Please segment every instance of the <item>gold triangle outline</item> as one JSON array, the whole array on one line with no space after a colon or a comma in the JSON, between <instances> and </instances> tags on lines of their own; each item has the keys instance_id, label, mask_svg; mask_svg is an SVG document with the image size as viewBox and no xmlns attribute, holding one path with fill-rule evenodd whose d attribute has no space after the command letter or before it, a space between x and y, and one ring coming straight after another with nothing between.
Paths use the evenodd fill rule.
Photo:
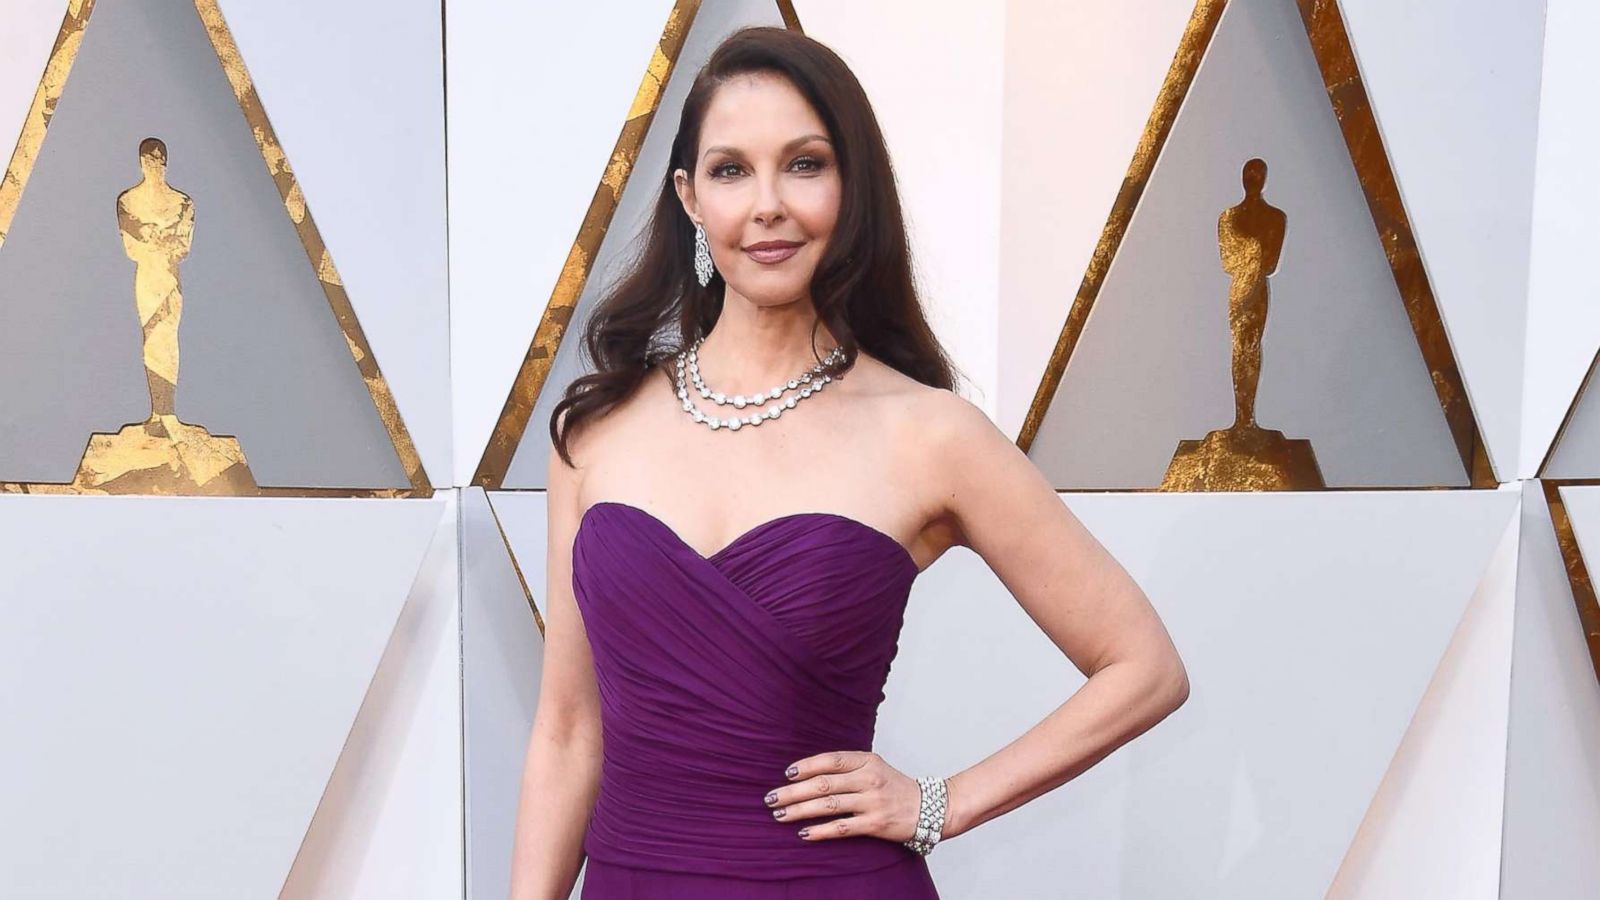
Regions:
<instances>
[{"instance_id":1,"label":"gold triangle outline","mask_svg":"<svg viewBox=\"0 0 1600 900\"><path fill-rule=\"evenodd\" d=\"M1564 486L1600 486L1600 478L1579 479L1539 479L1541 485L1562 560L1596 676L1600 680L1600 602L1559 489Z\"/></svg>"},{"instance_id":2,"label":"gold triangle outline","mask_svg":"<svg viewBox=\"0 0 1600 900\"><path fill-rule=\"evenodd\" d=\"M1535 477L1544 478L1556 452L1575 418L1579 406L1590 386L1596 382L1596 372L1600 370L1600 351L1597 351L1577 389L1556 432L1552 438L1536 471Z\"/></svg>"},{"instance_id":3,"label":"gold triangle outline","mask_svg":"<svg viewBox=\"0 0 1600 900\"><path fill-rule=\"evenodd\" d=\"M320 235L302 191L272 127L216 0L194 0L194 5L267 168L314 271L409 482L408 488L343 488L259 486L251 496L427 498L434 494L421 460L334 265L331 253ZM48 124L67 81L97 0L69 0L66 12L10 162L0 182L0 247L12 222L31 171L45 140ZM68 485L51 483L0 482L0 493L78 493Z\"/></svg>"},{"instance_id":4,"label":"gold triangle outline","mask_svg":"<svg viewBox=\"0 0 1600 900\"><path fill-rule=\"evenodd\" d=\"M485 506L489 511L496 528L533 617L541 638L546 634L544 619L539 610L531 587L521 567L515 550L504 527L503 522L494 506L493 491L483 490Z\"/></svg>"},{"instance_id":5,"label":"gold triangle outline","mask_svg":"<svg viewBox=\"0 0 1600 900\"><path fill-rule=\"evenodd\" d=\"M1324 85L1418 343L1471 488L1493 488L1498 484L1390 163L1337 0L1296 0ZM1026 453L1030 448L1055 395L1124 236L1229 0L1197 0L1071 307L1015 443ZM1449 489L1455 486L1428 485L1378 488L1386 490ZM1159 487L1100 490L1096 492L1155 492ZM1371 490L1360 487L1322 488L1317 490Z\"/></svg>"},{"instance_id":6,"label":"gold triangle outline","mask_svg":"<svg viewBox=\"0 0 1600 900\"><path fill-rule=\"evenodd\" d=\"M604 240L684 44L701 5L701 0L675 0L590 204L586 212L470 484L500 491L524 435L585 286L594 260ZM791 0L774 0L787 29L802 30Z\"/></svg>"}]
</instances>

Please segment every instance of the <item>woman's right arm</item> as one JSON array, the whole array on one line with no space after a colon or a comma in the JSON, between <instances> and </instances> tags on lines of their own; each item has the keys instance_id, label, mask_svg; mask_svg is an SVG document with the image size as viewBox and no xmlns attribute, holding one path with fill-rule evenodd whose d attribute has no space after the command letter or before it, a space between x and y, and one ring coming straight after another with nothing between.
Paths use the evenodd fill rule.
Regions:
<instances>
[{"instance_id":1,"label":"woman's right arm","mask_svg":"<svg viewBox=\"0 0 1600 900\"><path fill-rule=\"evenodd\" d=\"M515 831L510 894L511 900L568 900L584 859L582 844L598 789L601 753L599 698L587 635L571 589L572 546L578 520L577 497L578 471L566 465L551 447L548 483L548 551L544 646L540 693L525 759Z\"/></svg>"}]
</instances>

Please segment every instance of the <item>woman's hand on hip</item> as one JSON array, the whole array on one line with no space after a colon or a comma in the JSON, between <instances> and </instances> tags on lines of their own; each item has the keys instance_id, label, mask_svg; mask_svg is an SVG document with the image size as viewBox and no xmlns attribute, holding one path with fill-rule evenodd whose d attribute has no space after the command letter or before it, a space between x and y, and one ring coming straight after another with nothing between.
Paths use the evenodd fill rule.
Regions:
<instances>
[{"instance_id":1,"label":"woman's hand on hip","mask_svg":"<svg viewBox=\"0 0 1600 900\"><path fill-rule=\"evenodd\" d=\"M850 750L824 753L798 760L785 774L790 782L769 792L762 800L780 823L802 822L799 833L802 840L817 841L854 836L874 836L901 843L915 836L922 796L916 779L897 770L875 752ZM815 824L804 824L807 819L843 815L837 820Z\"/></svg>"}]
</instances>

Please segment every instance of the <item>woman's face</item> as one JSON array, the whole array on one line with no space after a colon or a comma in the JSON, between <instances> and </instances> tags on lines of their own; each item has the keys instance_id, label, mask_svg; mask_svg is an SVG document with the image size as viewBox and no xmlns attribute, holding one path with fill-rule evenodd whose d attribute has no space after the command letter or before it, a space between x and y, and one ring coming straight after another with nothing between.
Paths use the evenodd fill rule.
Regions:
<instances>
[{"instance_id":1,"label":"woman's face","mask_svg":"<svg viewBox=\"0 0 1600 900\"><path fill-rule=\"evenodd\" d=\"M837 161L826 129L813 108L786 78L768 73L754 73L728 81L715 92L705 114L694 172L675 171L675 184L687 214L704 227L713 262L732 291L758 305L786 304L808 294L810 281L837 220L841 191Z\"/></svg>"}]
</instances>

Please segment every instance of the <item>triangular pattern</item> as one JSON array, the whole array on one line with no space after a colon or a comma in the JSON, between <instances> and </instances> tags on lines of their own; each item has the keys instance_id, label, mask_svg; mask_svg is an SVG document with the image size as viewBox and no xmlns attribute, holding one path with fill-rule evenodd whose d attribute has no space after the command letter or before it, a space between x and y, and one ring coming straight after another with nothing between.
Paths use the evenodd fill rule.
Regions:
<instances>
[{"instance_id":1,"label":"triangular pattern","mask_svg":"<svg viewBox=\"0 0 1600 900\"><path fill-rule=\"evenodd\" d=\"M1596 354L1539 468L1538 477L1558 479L1565 481L1600 480L1600 389L1591 389L1597 384L1596 371L1600 369L1600 353Z\"/></svg>"},{"instance_id":2,"label":"triangular pattern","mask_svg":"<svg viewBox=\"0 0 1600 900\"><path fill-rule=\"evenodd\" d=\"M233 498L8 496L0 536L9 551L4 581L6 628L0 630L0 668L7 684L48 684L48 690L0 691L0 712L27 739L13 744L0 791L29 815L0 817L7 852L6 893L13 896L277 896L318 805L447 506L442 498L381 504L349 499L285 498L262 502Z\"/></svg>"},{"instance_id":3,"label":"triangular pattern","mask_svg":"<svg viewBox=\"0 0 1600 900\"><path fill-rule=\"evenodd\" d=\"M1547 483L1523 482L1523 537L1519 560L1512 682L1512 709L1509 725L1501 864L1501 896L1509 900L1520 898L1588 898L1600 879L1600 797L1600 682L1596 682L1592 650L1585 644L1583 616L1575 609L1565 554L1549 524L1556 511L1544 508L1554 492ZM1567 488L1565 499L1586 507L1586 512L1600 512L1596 487Z\"/></svg>"},{"instance_id":4,"label":"triangular pattern","mask_svg":"<svg viewBox=\"0 0 1600 900\"><path fill-rule=\"evenodd\" d=\"M1248 159L1265 158L1254 193L1288 214L1258 281L1266 324L1257 365L1261 426L1310 443L1317 450L1315 464L1289 464L1274 457L1273 447L1245 441L1232 457L1254 465L1209 467L1185 480L1203 484L1166 489L1225 490L1494 485L1493 472L1373 116L1337 4L1329 0L1202 0L1197 4L1017 441L1061 489L1149 490L1163 484L1163 469L1179 464L1173 447L1226 425L1241 359L1227 321L1241 269L1219 232L1218 214L1251 195ZM1237 92L1272 84L1245 103Z\"/></svg>"},{"instance_id":5,"label":"triangular pattern","mask_svg":"<svg viewBox=\"0 0 1600 900\"><path fill-rule=\"evenodd\" d=\"M467 897L504 896L509 890L518 796L504 787L520 780L527 740L539 698L543 657L543 625L537 609L529 617L530 587L542 598L546 586L543 531L546 502L541 492L502 493L514 520L503 524L482 488L461 488L461 585L463 742L468 835ZM522 557L529 565L527 573L520 570L507 533L526 519L535 529Z\"/></svg>"},{"instance_id":6,"label":"triangular pattern","mask_svg":"<svg viewBox=\"0 0 1600 900\"><path fill-rule=\"evenodd\" d=\"M1324 900L1422 896L1430 895L1498 900L1513 634L1522 515L1513 515L1415 713Z\"/></svg>"},{"instance_id":7,"label":"triangular pattern","mask_svg":"<svg viewBox=\"0 0 1600 900\"><path fill-rule=\"evenodd\" d=\"M215 0L179 4L72 0L0 189L0 329L29 346L5 346L8 427L19 440L0 440L0 491L31 493L169 493L300 496L428 496L432 488L314 220ZM155 224L120 215L119 192L135 184L170 184L166 196L186 198L192 232L178 257L166 252L169 286L149 288L150 251L169 246ZM199 423L155 419L115 429L139 415L147 380L153 404L159 378ZM178 379L177 314L184 323L185 377ZM172 291L159 311L144 308L150 290ZM106 298L104 284L126 284L135 275L126 295ZM158 155L163 181L152 182L147 153ZM171 343L153 349L153 332L164 328ZM225 435L206 434L205 422L224 424ZM80 371L102 380L81 385ZM313 421L340 423L314 432ZM164 470L186 469L180 480ZM138 358L143 323L144 360Z\"/></svg>"},{"instance_id":8,"label":"triangular pattern","mask_svg":"<svg viewBox=\"0 0 1600 900\"><path fill-rule=\"evenodd\" d=\"M375 672L278 897L282 900L329 897L456 896L462 868L463 811L456 792L439 788L459 783L462 762L460 736L448 723L461 720L461 635L458 600L458 507L454 490L441 494L444 509ZM410 859L418 846L430 851L406 867L369 865L372 858Z\"/></svg>"},{"instance_id":9,"label":"triangular pattern","mask_svg":"<svg viewBox=\"0 0 1600 900\"><path fill-rule=\"evenodd\" d=\"M1536 483L1542 486L1543 495L1584 638L1596 676L1600 680L1600 598L1597 594L1589 561L1596 558L1595 548L1600 545L1600 536L1584 540L1585 529L1577 524L1567 501L1569 491L1574 496L1585 496L1600 483L1600 408L1600 391L1591 390L1600 361L1597 355L1579 388L1540 466ZM1598 535L1600 527L1586 523Z\"/></svg>"}]
</instances>

